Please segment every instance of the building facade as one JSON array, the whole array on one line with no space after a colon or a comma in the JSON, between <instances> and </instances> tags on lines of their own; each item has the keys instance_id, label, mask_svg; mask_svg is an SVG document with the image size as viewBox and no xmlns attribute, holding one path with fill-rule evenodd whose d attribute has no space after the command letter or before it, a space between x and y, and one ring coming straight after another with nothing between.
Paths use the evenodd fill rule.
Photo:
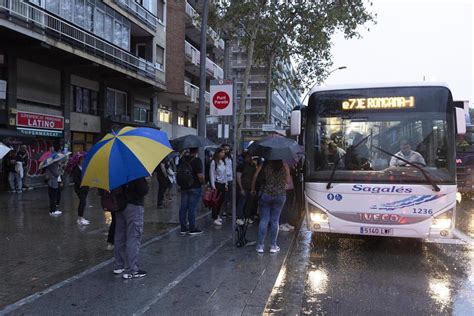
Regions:
<instances>
[{"instance_id":1,"label":"building facade","mask_svg":"<svg viewBox=\"0 0 474 316\"><path fill-rule=\"evenodd\" d=\"M0 0L0 91L0 119L0 140L14 147L23 144L27 144L30 158L27 173L31 179L40 175L37 158L51 146L72 151L86 151L107 132L114 128L126 125L156 127L159 114L158 108L166 88L166 3L162 0L29 0Z\"/></svg>"}]
</instances>

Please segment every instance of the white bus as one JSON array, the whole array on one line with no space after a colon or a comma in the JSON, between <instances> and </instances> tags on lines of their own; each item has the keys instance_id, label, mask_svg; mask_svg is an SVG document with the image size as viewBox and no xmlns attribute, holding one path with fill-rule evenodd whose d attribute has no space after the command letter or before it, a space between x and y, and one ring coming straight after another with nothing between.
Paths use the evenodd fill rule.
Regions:
<instances>
[{"instance_id":1,"label":"white bus","mask_svg":"<svg viewBox=\"0 0 474 316\"><path fill-rule=\"evenodd\" d=\"M314 232L420 238L451 238L454 226L456 203L456 179L455 142L456 134L465 133L464 111L454 106L450 90L445 84L423 82L412 84L333 86L317 88L311 92L307 107L292 112L291 130L293 135L301 135L300 140L305 147L304 190L308 228Z\"/></svg>"}]
</instances>

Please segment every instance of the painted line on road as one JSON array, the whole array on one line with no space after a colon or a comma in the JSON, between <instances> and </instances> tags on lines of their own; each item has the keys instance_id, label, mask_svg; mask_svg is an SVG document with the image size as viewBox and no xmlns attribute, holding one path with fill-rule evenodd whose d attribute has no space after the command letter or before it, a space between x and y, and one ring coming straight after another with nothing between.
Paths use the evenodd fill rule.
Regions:
<instances>
[{"instance_id":1,"label":"painted line on road","mask_svg":"<svg viewBox=\"0 0 474 316\"><path fill-rule=\"evenodd\" d=\"M42 291L37 292L14 303L6 306L3 310L0 310L0 316L2 316L12 312L25 305L33 302L45 295L79 279L100 269L106 266L114 261L114 257L101 263L82 272L71 277L48 288ZM173 228L165 233L156 237L155 237L141 245L141 248L144 248L152 243L157 241L174 232L180 228L179 224L177 227ZM199 220L209 215L211 213L207 212L199 216L195 219Z\"/></svg>"},{"instance_id":2,"label":"painted line on road","mask_svg":"<svg viewBox=\"0 0 474 316\"><path fill-rule=\"evenodd\" d=\"M453 232L453 235L461 240L462 240L466 243L472 246L473 244L474 246L474 241L471 237L466 234L462 232L457 229L456 228Z\"/></svg>"},{"instance_id":3,"label":"painted line on road","mask_svg":"<svg viewBox=\"0 0 474 316\"><path fill-rule=\"evenodd\" d=\"M177 285L211 257L215 254L228 242L233 238L229 237L222 242L213 250L207 254L182 273L175 279L171 282L156 295L152 300L145 304L143 308L132 314L135 315L143 315L156 303L165 295L173 289Z\"/></svg>"}]
</instances>

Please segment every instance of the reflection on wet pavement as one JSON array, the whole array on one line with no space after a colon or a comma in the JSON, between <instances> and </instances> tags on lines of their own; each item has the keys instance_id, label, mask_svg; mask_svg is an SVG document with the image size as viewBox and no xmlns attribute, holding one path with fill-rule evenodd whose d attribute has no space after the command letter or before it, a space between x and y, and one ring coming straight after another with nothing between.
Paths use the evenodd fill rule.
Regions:
<instances>
[{"instance_id":1,"label":"reflection on wet pavement","mask_svg":"<svg viewBox=\"0 0 474 316\"><path fill-rule=\"evenodd\" d=\"M3 277L0 283L0 307L10 304L33 293L37 292L106 260L113 256L112 252L105 249L108 229L111 219L110 214L102 211L96 189L90 191L84 216L92 223L86 227L76 224L78 200L71 187L66 187L62 193L60 209L64 212L62 216L52 218L48 213L48 200L46 187L18 194L0 193L0 246L2 257L0 264L1 271L8 271ZM179 202L172 202L167 209L156 210L156 181L153 181L152 189L146 199L144 241L148 240L165 231L175 226L178 219L177 206Z\"/></svg>"}]
</instances>

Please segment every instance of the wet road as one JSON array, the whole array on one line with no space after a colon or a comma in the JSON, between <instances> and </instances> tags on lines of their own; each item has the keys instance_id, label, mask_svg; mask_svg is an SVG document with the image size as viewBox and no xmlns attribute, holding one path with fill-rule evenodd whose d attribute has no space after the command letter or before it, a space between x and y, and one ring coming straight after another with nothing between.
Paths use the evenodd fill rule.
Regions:
<instances>
[{"instance_id":1,"label":"wet road","mask_svg":"<svg viewBox=\"0 0 474 316\"><path fill-rule=\"evenodd\" d=\"M373 237L360 239L356 237L314 236L303 226L285 266L281 272L266 308L267 312L282 312L286 314L327 315L455 315L474 315L474 245L428 243L417 240ZM458 229L468 236L474 234L474 201L463 200L458 210L457 223Z\"/></svg>"}]
</instances>

